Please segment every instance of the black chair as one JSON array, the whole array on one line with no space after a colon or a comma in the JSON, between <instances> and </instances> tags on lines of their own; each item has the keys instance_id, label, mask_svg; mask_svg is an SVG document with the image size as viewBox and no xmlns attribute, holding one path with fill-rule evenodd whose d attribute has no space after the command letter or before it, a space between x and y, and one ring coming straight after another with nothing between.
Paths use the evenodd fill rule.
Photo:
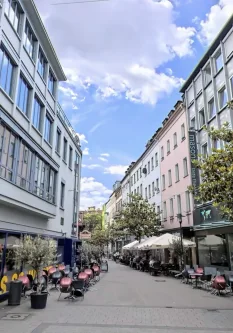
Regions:
<instances>
[{"instance_id":1,"label":"black chair","mask_svg":"<svg viewBox=\"0 0 233 333\"><path fill-rule=\"evenodd\" d=\"M52 276L52 285L54 285L54 287L51 287L50 290L55 290L59 291L58 287L57 286L57 285L62 277L62 275L61 271L57 271L53 273Z\"/></svg>"},{"instance_id":2,"label":"black chair","mask_svg":"<svg viewBox=\"0 0 233 333\"><path fill-rule=\"evenodd\" d=\"M71 297L69 297L73 300L74 300L80 297L81 297L83 301L84 297L85 289L85 280L74 280L72 283L72 290Z\"/></svg>"}]
</instances>

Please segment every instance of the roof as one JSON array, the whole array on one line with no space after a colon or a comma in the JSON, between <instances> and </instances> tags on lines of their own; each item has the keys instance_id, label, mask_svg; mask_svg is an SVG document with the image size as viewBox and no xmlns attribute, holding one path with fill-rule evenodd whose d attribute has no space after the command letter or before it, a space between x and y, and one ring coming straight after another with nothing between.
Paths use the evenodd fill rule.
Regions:
<instances>
[{"instance_id":1,"label":"roof","mask_svg":"<svg viewBox=\"0 0 233 333\"><path fill-rule=\"evenodd\" d=\"M58 58L55 50L50 39L46 29L43 23L35 3L33 0L21 0L23 4L29 15L29 20L31 16L31 20L42 45L46 54L59 81L66 81L66 78L67 79L60 62ZM43 46L43 42L44 40L44 44Z\"/></svg>"},{"instance_id":2,"label":"roof","mask_svg":"<svg viewBox=\"0 0 233 333\"><path fill-rule=\"evenodd\" d=\"M214 52L219 45L221 40L225 39L224 38L232 27L233 25L233 15L231 15L231 16L219 33L206 52L197 65L184 84L180 90L181 93L184 93L185 91L190 85L194 78L195 78L208 60L209 58Z\"/></svg>"}]
</instances>

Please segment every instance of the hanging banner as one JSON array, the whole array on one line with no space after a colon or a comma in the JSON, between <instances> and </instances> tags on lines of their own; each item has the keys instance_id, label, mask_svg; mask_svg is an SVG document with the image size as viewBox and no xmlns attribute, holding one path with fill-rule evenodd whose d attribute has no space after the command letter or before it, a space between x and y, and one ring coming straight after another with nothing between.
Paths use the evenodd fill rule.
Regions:
<instances>
[{"instance_id":1,"label":"hanging banner","mask_svg":"<svg viewBox=\"0 0 233 333\"><path fill-rule=\"evenodd\" d=\"M197 203L197 199L196 201L195 197L198 193L198 189L200 184L199 172L197 168L194 164L193 161L198 160L198 153L196 136L196 132L194 131L189 131L189 147L190 151L191 167L191 175L192 185L194 188L194 199L195 203Z\"/></svg>"}]
</instances>

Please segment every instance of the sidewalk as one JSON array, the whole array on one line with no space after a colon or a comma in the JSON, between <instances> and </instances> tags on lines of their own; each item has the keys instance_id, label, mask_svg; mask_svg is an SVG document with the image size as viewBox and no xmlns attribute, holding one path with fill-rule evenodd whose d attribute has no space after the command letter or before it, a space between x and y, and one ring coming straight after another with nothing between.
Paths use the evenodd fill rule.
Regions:
<instances>
[{"instance_id":1,"label":"sidewalk","mask_svg":"<svg viewBox=\"0 0 233 333\"><path fill-rule=\"evenodd\" d=\"M70 333L155 333L188 333L233 332L233 297L221 297L213 296L202 290L193 290L190 286L182 284L173 278L159 277L152 277L148 274L133 270L130 268L109 262L109 273L102 273L100 281L92 290L86 293L84 301L72 302L62 300L57 303L58 292L52 290L46 309L42 311L31 310L29 299L19 307L11 308L5 307L3 311L0 303L0 333L12 333L19 330L24 333L62 333L66 331ZM12 314L21 314L25 319L3 319Z\"/></svg>"}]
</instances>

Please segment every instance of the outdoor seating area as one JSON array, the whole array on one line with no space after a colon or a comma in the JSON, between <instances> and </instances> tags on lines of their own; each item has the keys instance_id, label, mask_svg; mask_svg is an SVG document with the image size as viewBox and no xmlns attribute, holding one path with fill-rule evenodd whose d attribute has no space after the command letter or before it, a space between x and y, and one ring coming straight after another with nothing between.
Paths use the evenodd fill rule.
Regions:
<instances>
[{"instance_id":1,"label":"outdoor seating area","mask_svg":"<svg viewBox=\"0 0 233 333\"><path fill-rule=\"evenodd\" d=\"M222 270L214 267L198 267L198 265L183 265L183 259L187 263L191 258L187 257L188 250L195 247L195 243L189 240L182 239L183 253L183 258L176 258L174 254L176 251L175 246L181 242L180 237L169 234L165 234L159 237L151 237L145 240L141 240L141 242L135 241L123 247L122 255L119 258L121 264L127 265L133 269L143 272L146 272L153 276L163 275L164 276L169 276L180 279L181 283L187 284L194 289L202 289L214 295L233 295L233 271ZM164 253L169 250L169 255Z\"/></svg>"}]
</instances>

